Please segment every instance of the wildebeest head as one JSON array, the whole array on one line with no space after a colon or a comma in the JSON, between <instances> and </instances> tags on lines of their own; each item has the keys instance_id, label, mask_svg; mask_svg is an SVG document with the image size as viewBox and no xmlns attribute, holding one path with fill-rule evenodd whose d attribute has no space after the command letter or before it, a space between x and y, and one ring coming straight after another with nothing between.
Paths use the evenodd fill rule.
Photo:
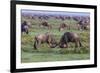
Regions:
<instances>
[{"instance_id":1,"label":"wildebeest head","mask_svg":"<svg viewBox=\"0 0 100 73\"><path fill-rule=\"evenodd\" d=\"M51 48L55 48L58 44L56 41L52 41L50 46Z\"/></svg>"},{"instance_id":2,"label":"wildebeest head","mask_svg":"<svg viewBox=\"0 0 100 73\"><path fill-rule=\"evenodd\" d=\"M64 41L60 41L59 45L57 45L61 48L67 48L68 46Z\"/></svg>"},{"instance_id":3,"label":"wildebeest head","mask_svg":"<svg viewBox=\"0 0 100 73\"><path fill-rule=\"evenodd\" d=\"M48 40L50 43L50 47L53 48L54 48L58 45L56 39L55 41L54 35L49 34L49 38L52 40Z\"/></svg>"}]
</instances>

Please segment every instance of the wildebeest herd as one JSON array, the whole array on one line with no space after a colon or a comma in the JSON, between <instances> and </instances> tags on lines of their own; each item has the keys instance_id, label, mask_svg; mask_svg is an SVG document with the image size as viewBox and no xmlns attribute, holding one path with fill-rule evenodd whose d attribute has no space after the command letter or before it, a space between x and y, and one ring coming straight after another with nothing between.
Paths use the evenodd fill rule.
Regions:
<instances>
[{"instance_id":1,"label":"wildebeest herd","mask_svg":"<svg viewBox=\"0 0 100 73\"><path fill-rule=\"evenodd\" d=\"M67 30L70 30L71 28L70 24L64 23L64 22L60 24L58 28L58 30L59 32L65 30L66 30L66 32L64 32L64 33L59 40L59 42L58 42L54 39L57 38L53 36L52 32L47 32L39 34L34 37L34 43L33 48L37 50L39 46L43 43L47 43L48 44L50 48L60 47L61 48L68 48L68 43L70 42L74 42L75 43L75 47L82 47L82 44L80 40L81 39L79 35L77 33L73 32L67 32ZM76 29L80 31L89 30L90 23L89 20L88 16L86 21L86 19L84 19L78 20L78 18L73 17L73 19L77 21L76 27L78 27ZM21 25L21 29L22 33L30 34L29 33L29 29L31 28L32 24L30 22L24 21L23 22ZM47 28L46 30L52 30L53 26L53 24L50 24L46 21L47 19L46 20L41 22L38 27L41 28L43 27L44 29ZM62 19L63 18L64 21L64 18L63 17L60 18ZM31 17L34 18L36 17ZM70 19L69 17L68 19Z\"/></svg>"},{"instance_id":2,"label":"wildebeest herd","mask_svg":"<svg viewBox=\"0 0 100 73\"><path fill-rule=\"evenodd\" d=\"M38 61L44 61L46 60L45 57L49 59L46 61L50 61L52 59L53 61L58 60L69 60L78 59L89 59L90 45L90 17L89 15L83 16L78 15L74 16L70 15L63 15L57 14L59 15L41 14L36 13L38 14L33 13L31 14L26 13L22 13L21 18L21 42L22 58L22 62L30 62L31 59L31 62ZM81 53L82 51L82 54L80 54L78 56L78 53ZM69 58L68 55L68 54L70 54ZM84 55L83 57L82 55L83 53ZM64 53L65 51L65 55ZM70 53L67 53L68 52ZM59 54L60 53L62 54ZM61 56L62 55L64 56ZM79 57L80 55L80 58Z\"/></svg>"}]
</instances>

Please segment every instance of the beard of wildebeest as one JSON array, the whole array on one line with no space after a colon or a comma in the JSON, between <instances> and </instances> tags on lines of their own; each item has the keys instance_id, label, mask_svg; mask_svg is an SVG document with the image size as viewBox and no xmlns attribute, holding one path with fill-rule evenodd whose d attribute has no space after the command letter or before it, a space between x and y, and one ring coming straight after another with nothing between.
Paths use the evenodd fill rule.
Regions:
<instances>
[{"instance_id":1,"label":"beard of wildebeest","mask_svg":"<svg viewBox=\"0 0 100 73\"><path fill-rule=\"evenodd\" d=\"M68 43L70 42L74 42L75 43L75 47L81 46L79 47L83 46L82 45L80 41L80 40L79 36L75 33L71 32L65 32L62 36L59 43L59 47L62 48L68 48Z\"/></svg>"},{"instance_id":2,"label":"beard of wildebeest","mask_svg":"<svg viewBox=\"0 0 100 73\"><path fill-rule=\"evenodd\" d=\"M35 39L34 44L34 49L36 49L37 50L40 46L41 44L46 43L48 44L50 48L53 48L57 46L57 42L55 40L53 35L49 33L44 33L46 34L40 34L36 36L35 35L34 41Z\"/></svg>"}]
</instances>

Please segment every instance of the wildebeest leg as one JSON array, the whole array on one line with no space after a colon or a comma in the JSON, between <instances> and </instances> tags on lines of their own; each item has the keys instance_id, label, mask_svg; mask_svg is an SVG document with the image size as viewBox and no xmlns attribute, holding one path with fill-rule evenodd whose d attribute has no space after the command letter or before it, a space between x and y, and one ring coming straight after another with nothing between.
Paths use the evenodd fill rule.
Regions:
<instances>
[{"instance_id":1,"label":"wildebeest leg","mask_svg":"<svg viewBox=\"0 0 100 73\"><path fill-rule=\"evenodd\" d=\"M41 41L38 41L38 47L42 46L41 45Z\"/></svg>"},{"instance_id":2,"label":"wildebeest leg","mask_svg":"<svg viewBox=\"0 0 100 73\"><path fill-rule=\"evenodd\" d=\"M41 42L39 40L35 40L34 45L34 49L37 50L40 46Z\"/></svg>"},{"instance_id":3,"label":"wildebeest leg","mask_svg":"<svg viewBox=\"0 0 100 73\"><path fill-rule=\"evenodd\" d=\"M68 39L66 35L64 41L65 39L65 43L64 47L68 48Z\"/></svg>"},{"instance_id":4,"label":"wildebeest leg","mask_svg":"<svg viewBox=\"0 0 100 73\"><path fill-rule=\"evenodd\" d=\"M76 41L75 44L76 49L75 50L76 52L80 52L80 48L82 45L80 41ZM80 47L79 48L79 46L80 46Z\"/></svg>"},{"instance_id":5,"label":"wildebeest leg","mask_svg":"<svg viewBox=\"0 0 100 73\"><path fill-rule=\"evenodd\" d=\"M75 42L75 47L74 51L77 52L79 52L78 46L78 42L76 40Z\"/></svg>"},{"instance_id":6,"label":"wildebeest leg","mask_svg":"<svg viewBox=\"0 0 100 73\"><path fill-rule=\"evenodd\" d=\"M52 46L50 42L48 42L48 47L51 47Z\"/></svg>"},{"instance_id":7,"label":"wildebeest leg","mask_svg":"<svg viewBox=\"0 0 100 73\"><path fill-rule=\"evenodd\" d=\"M79 41L75 40L75 48L79 47L78 46L78 42Z\"/></svg>"},{"instance_id":8,"label":"wildebeest leg","mask_svg":"<svg viewBox=\"0 0 100 73\"><path fill-rule=\"evenodd\" d=\"M34 49L37 50L37 44L38 44L36 39L34 42Z\"/></svg>"},{"instance_id":9,"label":"wildebeest leg","mask_svg":"<svg viewBox=\"0 0 100 73\"><path fill-rule=\"evenodd\" d=\"M79 42L80 47L82 47L82 45L80 41Z\"/></svg>"},{"instance_id":10,"label":"wildebeest leg","mask_svg":"<svg viewBox=\"0 0 100 73\"><path fill-rule=\"evenodd\" d=\"M28 31L28 30L26 30L26 34L30 33Z\"/></svg>"}]
</instances>

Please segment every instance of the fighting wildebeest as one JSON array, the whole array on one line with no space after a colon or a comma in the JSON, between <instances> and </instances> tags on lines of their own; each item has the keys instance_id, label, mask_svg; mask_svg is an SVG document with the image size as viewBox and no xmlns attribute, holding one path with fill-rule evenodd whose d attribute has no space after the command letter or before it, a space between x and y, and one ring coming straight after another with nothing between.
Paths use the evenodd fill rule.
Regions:
<instances>
[{"instance_id":1,"label":"fighting wildebeest","mask_svg":"<svg viewBox=\"0 0 100 73\"><path fill-rule=\"evenodd\" d=\"M24 21L21 25L21 30L22 34L24 31L27 35L29 32L29 27L26 21Z\"/></svg>"},{"instance_id":2,"label":"fighting wildebeest","mask_svg":"<svg viewBox=\"0 0 100 73\"><path fill-rule=\"evenodd\" d=\"M65 32L62 36L59 43L59 47L62 48L68 48L68 43L71 42L75 43L75 47L79 47L80 46L81 48L82 45L80 40L80 36L79 38L78 34L71 32Z\"/></svg>"},{"instance_id":3,"label":"fighting wildebeest","mask_svg":"<svg viewBox=\"0 0 100 73\"><path fill-rule=\"evenodd\" d=\"M50 48L55 48L53 47L57 46L57 43L53 35L49 33L43 33L45 34L40 34L36 36L35 35L34 42L34 49L35 49L39 48L41 44L46 43L48 44Z\"/></svg>"},{"instance_id":4,"label":"fighting wildebeest","mask_svg":"<svg viewBox=\"0 0 100 73\"><path fill-rule=\"evenodd\" d=\"M43 22L38 26L42 27L40 26L47 27L49 29L51 29L53 27L45 21L46 22Z\"/></svg>"},{"instance_id":5,"label":"fighting wildebeest","mask_svg":"<svg viewBox=\"0 0 100 73\"><path fill-rule=\"evenodd\" d=\"M62 31L67 28L68 29L70 29L69 25L68 25L64 23L62 23L61 25L60 23L59 29L58 27L59 31Z\"/></svg>"}]
</instances>

